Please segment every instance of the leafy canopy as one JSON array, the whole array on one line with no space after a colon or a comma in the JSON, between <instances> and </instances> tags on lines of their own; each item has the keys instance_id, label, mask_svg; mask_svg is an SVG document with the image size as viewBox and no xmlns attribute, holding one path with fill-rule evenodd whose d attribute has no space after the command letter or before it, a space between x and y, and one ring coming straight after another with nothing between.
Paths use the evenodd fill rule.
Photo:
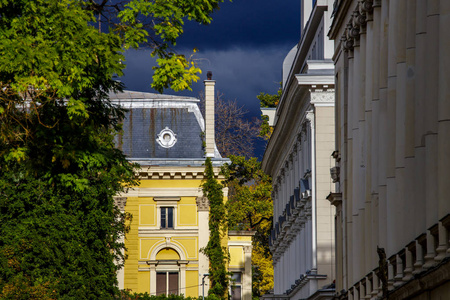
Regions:
<instances>
[{"instance_id":1,"label":"leafy canopy","mask_svg":"<svg viewBox=\"0 0 450 300\"><path fill-rule=\"evenodd\" d=\"M282 92L282 88L280 87L277 92L277 94L272 94L262 93L262 92L257 96L256 96L260 101L260 107L265 108L275 108L278 104L281 98ZM265 140L269 140L271 135L273 131L273 129L269 124L269 117L266 115L262 115L262 120L260 128L259 136L263 137Z\"/></svg>"},{"instance_id":2,"label":"leafy canopy","mask_svg":"<svg viewBox=\"0 0 450 300\"><path fill-rule=\"evenodd\" d=\"M121 74L123 67L120 63L121 39L113 33L101 33L89 23L95 21L92 12L86 9L83 2L70 0L52 1L12 1L2 0L0 4L0 141L0 273L0 299L112 299L117 293L116 271L122 266L124 245L121 240L127 230L126 220L130 217L120 212L114 204L113 197L135 183L133 176L133 166L129 164L122 153L114 147L113 136L120 128L119 123L124 111L108 101L108 92L120 90L121 85L112 79L115 74Z\"/></svg>"},{"instance_id":3,"label":"leafy canopy","mask_svg":"<svg viewBox=\"0 0 450 300\"><path fill-rule=\"evenodd\" d=\"M139 0L119 1L97 0L0 0L0 118L0 239L0 299L112 299L118 295L116 273L123 263L124 237L130 216L120 212L114 204L114 196L137 184L134 180L133 167L119 150L115 149L113 138L119 130L124 111L109 101L109 93L122 90L122 85L114 79L122 74L124 68L122 51L130 47L138 47L146 41L160 61L155 71L154 86L159 92L168 87L176 89L188 88L200 70L183 56L175 53L170 47L175 45L185 19L207 24L211 21L210 15L222 0L203 0L197 1L163 0L147 1Z\"/></svg>"},{"instance_id":4,"label":"leafy canopy","mask_svg":"<svg viewBox=\"0 0 450 300\"><path fill-rule=\"evenodd\" d=\"M109 0L85 0L87 6L96 13L99 24L103 23L111 28L114 33L122 38L122 42L125 49L132 48L138 48L143 45L150 47L152 51L152 57L157 57L157 66L153 67L154 71L152 88L160 92L169 87L176 91L187 89L191 90L191 84L199 79L200 70L192 59L192 56L188 58L181 54L176 53L173 48L176 44L177 39L183 34L183 27L186 20L193 21L203 24L209 24L212 20L211 14L218 9L222 0L156 0L152 1L142 0L115 1Z\"/></svg>"},{"instance_id":5,"label":"leafy canopy","mask_svg":"<svg viewBox=\"0 0 450 300\"><path fill-rule=\"evenodd\" d=\"M231 230L249 230L256 231L253 241L252 264L254 269L253 276L253 296L258 297L263 295L273 288L273 277L272 256L268 248L270 231L272 226L273 206L271 196L272 189L270 176L264 173L261 168L261 163L255 158L247 159L241 156L230 156L231 162L222 167L222 172L225 177L225 184L229 187L228 199L226 206L228 214L228 225Z\"/></svg>"}]
</instances>

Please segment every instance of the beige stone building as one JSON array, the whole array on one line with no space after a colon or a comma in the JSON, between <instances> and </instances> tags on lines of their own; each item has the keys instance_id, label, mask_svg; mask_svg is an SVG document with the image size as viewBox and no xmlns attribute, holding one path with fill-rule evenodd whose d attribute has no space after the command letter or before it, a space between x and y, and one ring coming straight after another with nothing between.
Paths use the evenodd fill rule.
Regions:
<instances>
[{"instance_id":1,"label":"beige stone building","mask_svg":"<svg viewBox=\"0 0 450 300\"><path fill-rule=\"evenodd\" d=\"M333 185L329 175L329 170L334 163L329 155L334 149L334 75L332 59L333 45L326 36L326 31L330 24L333 0L302 1L301 19L302 37L298 44L288 54L283 64L283 92L278 105L270 120L274 128L262 161L263 170L273 177L274 226L269 245L273 255L274 275L274 293L263 297L275 299L330 299L334 292L333 282L335 273L334 258L334 210L326 199Z\"/></svg>"},{"instance_id":2,"label":"beige stone building","mask_svg":"<svg viewBox=\"0 0 450 300\"><path fill-rule=\"evenodd\" d=\"M335 43L334 61L335 65L336 115L336 150L333 154L337 166L331 170L337 191L328 197L336 209L336 282L337 298L342 299L392 299L450 299L450 257L449 240L450 218L450 0L335 0L332 24L328 35Z\"/></svg>"}]
</instances>

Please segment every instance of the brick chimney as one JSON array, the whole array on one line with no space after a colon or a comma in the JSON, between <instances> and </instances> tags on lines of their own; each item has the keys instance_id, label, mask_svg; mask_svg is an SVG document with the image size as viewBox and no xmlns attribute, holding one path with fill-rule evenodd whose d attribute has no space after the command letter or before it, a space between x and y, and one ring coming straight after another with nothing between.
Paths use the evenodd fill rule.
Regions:
<instances>
[{"instance_id":1,"label":"brick chimney","mask_svg":"<svg viewBox=\"0 0 450 300\"><path fill-rule=\"evenodd\" d=\"M206 157L214 157L215 141L215 124L214 109L215 87L215 80L212 80L212 72L208 70L207 75L207 80L204 81L205 87L205 127Z\"/></svg>"}]
</instances>

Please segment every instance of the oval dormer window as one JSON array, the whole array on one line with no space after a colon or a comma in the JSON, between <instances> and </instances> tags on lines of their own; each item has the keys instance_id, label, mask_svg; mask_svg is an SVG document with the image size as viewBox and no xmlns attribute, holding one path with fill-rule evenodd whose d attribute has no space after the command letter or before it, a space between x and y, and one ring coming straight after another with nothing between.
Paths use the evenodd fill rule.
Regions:
<instances>
[{"instance_id":1,"label":"oval dormer window","mask_svg":"<svg viewBox=\"0 0 450 300\"><path fill-rule=\"evenodd\" d=\"M177 141L176 135L172 130L167 127L164 128L157 136L156 142L157 141L159 145L165 148L169 148L174 146Z\"/></svg>"}]
</instances>

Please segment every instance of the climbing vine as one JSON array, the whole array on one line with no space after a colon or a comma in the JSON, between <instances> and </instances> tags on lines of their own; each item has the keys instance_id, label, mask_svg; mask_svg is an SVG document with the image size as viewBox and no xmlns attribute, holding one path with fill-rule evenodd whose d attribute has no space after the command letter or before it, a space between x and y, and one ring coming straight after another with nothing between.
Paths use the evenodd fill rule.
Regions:
<instances>
[{"instance_id":1,"label":"climbing vine","mask_svg":"<svg viewBox=\"0 0 450 300\"><path fill-rule=\"evenodd\" d=\"M214 295L220 299L228 299L228 288L229 276L226 268L226 264L228 257L226 247L222 247L222 239L226 231L226 213L225 206L223 202L223 194L222 190L223 186L215 179L211 159L207 158L205 162L205 180L202 186L204 195L208 198L210 206L209 221L210 238L208 244L203 250L205 254L209 259L210 264L209 271L209 276L211 283L209 293L209 295Z\"/></svg>"}]
</instances>

